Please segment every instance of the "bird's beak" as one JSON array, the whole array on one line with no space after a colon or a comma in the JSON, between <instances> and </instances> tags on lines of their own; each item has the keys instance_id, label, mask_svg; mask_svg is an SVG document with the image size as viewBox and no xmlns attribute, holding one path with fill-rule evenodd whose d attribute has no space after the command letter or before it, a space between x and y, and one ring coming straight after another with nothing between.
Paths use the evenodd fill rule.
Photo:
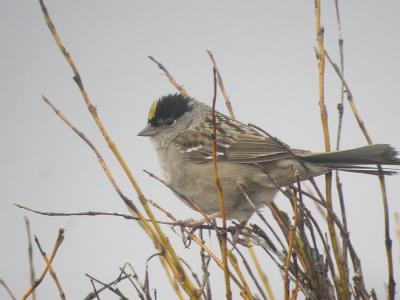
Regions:
<instances>
[{"instance_id":1,"label":"bird's beak","mask_svg":"<svg viewBox=\"0 0 400 300\"><path fill-rule=\"evenodd\" d=\"M156 128L154 128L149 122L145 128L140 131L137 135L140 136L150 137L155 135L157 132Z\"/></svg>"}]
</instances>

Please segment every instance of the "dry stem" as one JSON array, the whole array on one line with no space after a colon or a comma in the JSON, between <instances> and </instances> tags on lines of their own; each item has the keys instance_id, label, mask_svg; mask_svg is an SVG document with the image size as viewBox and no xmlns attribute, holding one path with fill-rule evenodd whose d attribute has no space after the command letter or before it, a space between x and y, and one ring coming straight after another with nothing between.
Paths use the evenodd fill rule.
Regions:
<instances>
[{"instance_id":1,"label":"dry stem","mask_svg":"<svg viewBox=\"0 0 400 300\"><path fill-rule=\"evenodd\" d=\"M177 280L188 295L193 299L198 299L197 290L196 288L186 274L174 249L156 221L154 216L136 179L121 155L118 149L110 137L102 121L98 115L95 107L92 103L84 87L81 77L75 64L71 56L66 50L59 36L44 4L43 0L39 0L45 20L52 35L58 47L69 64L73 72L75 81L78 87L90 113L98 128L102 134L109 147L127 176L137 194L138 198L151 221L152 228L148 222L139 214L130 207L128 207L134 215L138 215L142 220L141 222L142 226L155 243L156 247L162 247L169 254L163 256Z\"/></svg>"},{"instance_id":2,"label":"dry stem","mask_svg":"<svg viewBox=\"0 0 400 300\"><path fill-rule=\"evenodd\" d=\"M222 94L225 100L225 103L229 112L230 116L232 119L236 119L230 99L230 97L226 91L223 83L222 76L221 76L215 59L213 53L209 50L207 50L207 52L213 64L213 66L216 71L218 80L218 84L220 88Z\"/></svg>"},{"instance_id":3,"label":"dry stem","mask_svg":"<svg viewBox=\"0 0 400 300\"><path fill-rule=\"evenodd\" d=\"M154 62L164 73L172 85L183 95L189 97L189 95L183 85L179 85L175 79L168 71L164 66L163 64L162 64L158 61L152 56L148 56L148 58Z\"/></svg>"},{"instance_id":4,"label":"dry stem","mask_svg":"<svg viewBox=\"0 0 400 300\"><path fill-rule=\"evenodd\" d=\"M43 258L47 265L49 265L49 270L52 277L55 283L60 295L60 297L62 300L66 300L65 294L63 290L57 275L52 266L46 253L43 250L37 237L35 235L34 240Z\"/></svg>"},{"instance_id":5,"label":"dry stem","mask_svg":"<svg viewBox=\"0 0 400 300\"><path fill-rule=\"evenodd\" d=\"M213 68L213 90L214 92L212 104L212 121L213 125L212 144L212 154L214 169L214 177L217 189L219 205L222 218L223 228L226 233L219 234L218 237L220 241L220 244L222 256L224 271L225 279L226 295L226 299L231 299L232 295L230 283L230 274L228 264L228 251L227 246L226 223L226 214L222 187L218 175L218 169L217 158L216 151L217 153L216 121L215 110L217 89L216 88L217 81L216 76L216 70L217 69Z\"/></svg>"},{"instance_id":6,"label":"dry stem","mask_svg":"<svg viewBox=\"0 0 400 300\"><path fill-rule=\"evenodd\" d=\"M34 283L25 293L22 298L22 300L26 300L39 285L40 285L48 271L51 266L51 264L56 255L57 252L64 239L64 229L59 229L58 236L49 259L46 262L46 266L45 268L42 272L40 276Z\"/></svg>"},{"instance_id":7,"label":"dry stem","mask_svg":"<svg viewBox=\"0 0 400 300\"><path fill-rule=\"evenodd\" d=\"M315 0L315 14L317 42L318 44L317 58L319 73L319 102L322 125L326 152L330 152L331 150L328 121L328 116L325 104L324 96L325 82L325 59L324 36L324 29L321 25L321 0ZM326 192L326 201L328 209L327 220L329 233L334 254L339 271L340 277L340 290L339 292L341 296L345 300L349 299L349 287L347 274L342 255L340 250L338 244L332 213L332 172L325 174Z\"/></svg>"},{"instance_id":8,"label":"dry stem","mask_svg":"<svg viewBox=\"0 0 400 300\"><path fill-rule=\"evenodd\" d=\"M27 232L28 246L29 267L30 271L30 280L31 286L33 286L35 281L35 273L33 261L32 235L31 234L30 222L28 218L25 216L24 218ZM32 300L36 300L36 292L35 289L32 293Z\"/></svg>"},{"instance_id":9,"label":"dry stem","mask_svg":"<svg viewBox=\"0 0 400 300\"><path fill-rule=\"evenodd\" d=\"M393 266L392 242L390 234L390 230L389 209L384 176L381 171L381 173L379 176L379 181L384 212L385 236L385 244L387 257L388 267L388 297L390 300L394 299L395 295L395 287L396 283L394 279ZM325 55L346 89L347 99L351 107L352 111L363 134L369 145L374 144L359 113L355 104L354 98L348 85L345 79L338 66L333 61L327 52L325 50ZM378 170L382 171L381 165L378 165Z\"/></svg>"},{"instance_id":10,"label":"dry stem","mask_svg":"<svg viewBox=\"0 0 400 300\"><path fill-rule=\"evenodd\" d=\"M4 288L7 292L12 300L16 300L16 298L12 291L11 290L5 282L5 281L0 278L0 285L4 287Z\"/></svg>"}]
</instances>

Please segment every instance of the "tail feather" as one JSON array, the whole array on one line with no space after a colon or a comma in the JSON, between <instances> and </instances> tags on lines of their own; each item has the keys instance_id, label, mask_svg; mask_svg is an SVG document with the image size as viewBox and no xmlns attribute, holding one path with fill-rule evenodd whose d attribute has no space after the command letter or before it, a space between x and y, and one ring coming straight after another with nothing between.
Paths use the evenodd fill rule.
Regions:
<instances>
[{"instance_id":1,"label":"tail feather","mask_svg":"<svg viewBox=\"0 0 400 300\"><path fill-rule=\"evenodd\" d=\"M388 175L397 174L398 170L386 168L381 169L377 167L370 167L364 165L400 165L400 159L397 157L398 153L393 147L387 144L376 144L348 150L324 153L310 153L301 155L304 160L309 162L325 164L331 168L346 171L371 174L376 174L374 175L383 174Z\"/></svg>"}]
</instances>

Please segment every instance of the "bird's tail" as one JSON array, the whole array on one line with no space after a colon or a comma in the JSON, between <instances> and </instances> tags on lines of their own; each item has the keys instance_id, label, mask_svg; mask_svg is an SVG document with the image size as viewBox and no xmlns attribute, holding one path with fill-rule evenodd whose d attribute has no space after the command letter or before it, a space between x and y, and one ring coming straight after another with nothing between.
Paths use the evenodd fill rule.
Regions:
<instances>
[{"instance_id":1,"label":"bird's tail","mask_svg":"<svg viewBox=\"0 0 400 300\"><path fill-rule=\"evenodd\" d=\"M348 150L323 153L313 153L302 155L302 158L306 161L316 163L321 163L328 166L333 169L345 171L364 173L376 175L382 173L388 175L397 174L400 169L385 168L387 167L381 168L377 166L367 166L370 165L400 165L400 159L397 157L398 153L393 147L387 144L376 144Z\"/></svg>"}]
</instances>

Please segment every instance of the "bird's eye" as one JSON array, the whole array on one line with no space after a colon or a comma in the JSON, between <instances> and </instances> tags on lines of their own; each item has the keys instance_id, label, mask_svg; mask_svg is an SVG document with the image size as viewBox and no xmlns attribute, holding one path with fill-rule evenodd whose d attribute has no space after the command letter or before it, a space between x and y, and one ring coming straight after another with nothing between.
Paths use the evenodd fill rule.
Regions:
<instances>
[{"instance_id":1,"label":"bird's eye","mask_svg":"<svg viewBox=\"0 0 400 300\"><path fill-rule=\"evenodd\" d=\"M173 127L176 123L176 119L170 118L169 118L165 120L164 123L165 125L169 127Z\"/></svg>"}]
</instances>

